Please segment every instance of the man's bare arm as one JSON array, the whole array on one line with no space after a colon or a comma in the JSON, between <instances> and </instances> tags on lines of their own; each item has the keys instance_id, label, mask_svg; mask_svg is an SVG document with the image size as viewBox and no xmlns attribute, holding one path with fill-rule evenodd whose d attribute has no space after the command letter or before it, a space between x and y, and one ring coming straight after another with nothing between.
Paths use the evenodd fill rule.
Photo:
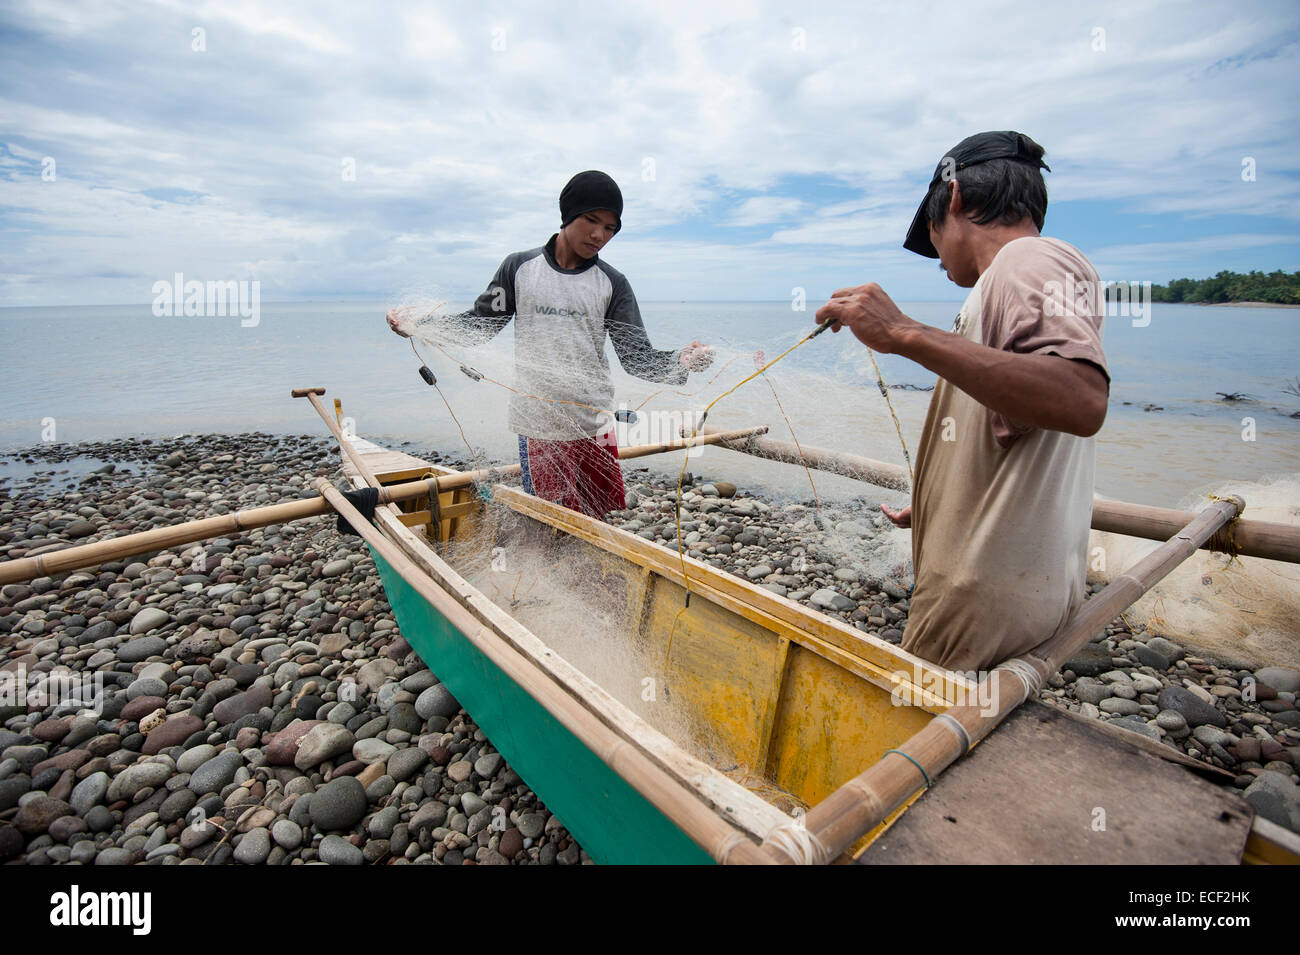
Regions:
<instances>
[{"instance_id":1,"label":"man's bare arm","mask_svg":"<svg viewBox=\"0 0 1300 955\"><path fill-rule=\"evenodd\" d=\"M980 403L1017 424L1060 431L1085 437L1098 433L1104 421L1108 403L1108 384L1105 376L1094 364L1047 354L1021 354L994 349L916 321L903 314L879 285L873 284L838 291L817 313L817 322L834 321L849 329L864 343L880 352L900 354L912 359L958 387Z\"/></svg>"}]
</instances>

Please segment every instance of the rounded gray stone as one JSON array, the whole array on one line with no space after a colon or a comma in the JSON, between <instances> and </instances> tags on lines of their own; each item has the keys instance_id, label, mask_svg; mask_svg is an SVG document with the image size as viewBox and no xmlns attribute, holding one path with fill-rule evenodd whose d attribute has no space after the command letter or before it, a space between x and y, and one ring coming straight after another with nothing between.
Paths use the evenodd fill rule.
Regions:
<instances>
[{"instance_id":1,"label":"rounded gray stone","mask_svg":"<svg viewBox=\"0 0 1300 955\"><path fill-rule=\"evenodd\" d=\"M323 839L318 849L319 858L328 865L360 866L364 860L362 851L340 836L330 834Z\"/></svg>"},{"instance_id":2,"label":"rounded gray stone","mask_svg":"<svg viewBox=\"0 0 1300 955\"><path fill-rule=\"evenodd\" d=\"M270 834L267 829L259 827L251 830L244 834L234 853L235 860L244 864L259 865L264 863L271 850Z\"/></svg>"},{"instance_id":3,"label":"rounded gray stone","mask_svg":"<svg viewBox=\"0 0 1300 955\"><path fill-rule=\"evenodd\" d=\"M1140 706L1136 701L1115 697L1102 700L1098 705L1102 712L1124 716L1134 716L1141 712Z\"/></svg>"},{"instance_id":4,"label":"rounded gray stone","mask_svg":"<svg viewBox=\"0 0 1300 955\"><path fill-rule=\"evenodd\" d=\"M1280 692L1300 693L1300 671L1289 667L1274 666L1258 669L1254 675L1258 681Z\"/></svg>"},{"instance_id":5,"label":"rounded gray stone","mask_svg":"<svg viewBox=\"0 0 1300 955\"><path fill-rule=\"evenodd\" d=\"M421 692L415 703L416 714L422 719L426 721L435 716L450 718L459 711L460 705L444 685L440 683L429 687Z\"/></svg>"},{"instance_id":6,"label":"rounded gray stone","mask_svg":"<svg viewBox=\"0 0 1300 955\"><path fill-rule=\"evenodd\" d=\"M312 795L310 807L311 822L321 831L340 830L349 830L361 820L367 810L367 801L364 787L359 780L351 776L343 776L326 783Z\"/></svg>"},{"instance_id":7,"label":"rounded gray stone","mask_svg":"<svg viewBox=\"0 0 1300 955\"><path fill-rule=\"evenodd\" d=\"M428 760L428 754L417 747L412 746L403 749L399 749L390 756L386 764L387 774L399 782L407 780L419 770Z\"/></svg>"},{"instance_id":8,"label":"rounded gray stone","mask_svg":"<svg viewBox=\"0 0 1300 955\"><path fill-rule=\"evenodd\" d=\"M91 807L100 803L108 791L110 781L107 772L101 771L89 776L77 783L70 796L69 802L78 816L84 816Z\"/></svg>"},{"instance_id":9,"label":"rounded gray stone","mask_svg":"<svg viewBox=\"0 0 1300 955\"><path fill-rule=\"evenodd\" d=\"M211 758L196 769L190 777L189 788L199 795L218 791L233 781L236 773L243 763L241 754L233 750L226 750Z\"/></svg>"},{"instance_id":10,"label":"rounded gray stone","mask_svg":"<svg viewBox=\"0 0 1300 955\"><path fill-rule=\"evenodd\" d=\"M400 811L397 806L389 806L372 815L368 825L368 832L372 838L381 839L387 839L391 837L395 828L400 820Z\"/></svg>"},{"instance_id":11,"label":"rounded gray stone","mask_svg":"<svg viewBox=\"0 0 1300 955\"><path fill-rule=\"evenodd\" d=\"M147 696L165 697L168 690L168 685L160 679L147 678L134 680L127 689L126 694L128 701Z\"/></svg>"},{"instance_id":12,"label":"rounded gray stone","mask_svg":"<svg viewBox=\"0 0 1300 955\"><path fill-rule=\"evenodd\" d=\"M275 822L271 829L271 835L277 845L290 852L294 851L301 846L303 839L302 829L298 824L289 819L282 819Z\"/></svg>"},{"instance_id":13,"label":"rounded gray stone","mask_svg":"<svg viewBox=\"0 0 1300 955\"><path fill-rule=\"evenodd\" d=\"M134 635L144 633L162 626L172 618L169 613L157 607L146 607L137 612L133 617L130 623L130 633Z\"/></svg>"},{"instance_id":14,"label":"rounded gray stone","mask_svg":"<svg viewBox=\"0 0 1300 955\"><path fill-rule=\"evenodd\" d=\"M181 773L192 773L207 761L217 754L216 746L204 743L187 750L177 759L177 771Z\"/></svg>"},{"instance_id":15,"label":"rounded gray stone","mask_svg":"<svg viewBox=\"0 0 1300 955\"><path fill-rule=\"evenodd\" d=\"M114 778L107 791L107 798L110 803L120 800L132 800L136 793L147 787L158 788L172 775L172 768L163 763L136 763L126 768Z\"/></svg>"}]
</instances>

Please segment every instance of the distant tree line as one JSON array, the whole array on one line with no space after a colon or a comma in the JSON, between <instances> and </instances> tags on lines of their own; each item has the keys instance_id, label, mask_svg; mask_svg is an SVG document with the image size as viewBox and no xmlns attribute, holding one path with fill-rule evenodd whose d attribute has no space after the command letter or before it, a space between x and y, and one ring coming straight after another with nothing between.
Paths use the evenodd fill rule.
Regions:
<instances>
[{"instance_id":1,"label":"distant tree line","mask_svg":"<svg viewBox=\"0 0 1300 955\"><path fill-rule=\"evenodd\" d=\"M1156 302L1217 304L1250 301L1300 305L1300 271L1289 273L1279 270L1267 273L1256 270L1243 274L1225 270L1217 273L1214 277L1199 280L1187 278L1174 279L1167 285L1152 284L1151 300Z\"/></svg>"}]
</instances>

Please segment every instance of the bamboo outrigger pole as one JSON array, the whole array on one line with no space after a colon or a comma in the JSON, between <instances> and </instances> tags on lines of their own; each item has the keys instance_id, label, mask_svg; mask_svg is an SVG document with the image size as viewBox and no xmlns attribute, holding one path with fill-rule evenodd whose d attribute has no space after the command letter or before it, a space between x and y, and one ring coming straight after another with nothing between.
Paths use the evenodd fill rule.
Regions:
<instances>
[{"instance_id":1,"label":"bamboo outrigger pole","mask_svg":"<svg viewBox=\"0 0 1300 955\"><path fill-rule=\"evenodd\" d=\"M807 812L803 820L808 832L817 838L826 863L841 855L922 787L929 784L1038 690L1042 683L1097 632L1241 513L1245 503L1238 497L1213 502L1178 533L1086 601L1062 631L1025 655L1003 662L984 678L988 693L982 688L976 699L996 701L993 708L977 703L951 707L867 770L847 782ZM774 844L764 843L763 850L776 860L787 863L794 861Z\"/></svg>"},{"instance_id":2,"label":"bamboo outrigger pole","mask_svg":"<svg viewBox=\"0 0 1300 955\"><path fill-rule=\"evenodd\" d=\"M756 436L737 439L722 439L718 429L706 425L700 432L701 436L720 437L718 444L723 448L778 462L799 464L895 490L906 491L910 486L905 468L859 456ZM1195 518L1195 513L1120 501L1094 500L1091 525L1094 530L1164 542ZM1275 522L1241 519L1232 524L1231 541L1213 538L1201 546L1211 549L1222 549L1238 555L1300 563L1300 527Z\"/></svg>"},{"instance_id":3,"label":"bamboo outrigger pole","mask_svg":"<svg viewBox=\"0 0 1300 955\"><path fill-rule=\"evenodd\" d=\"M165 549L242 531L331 513L333 509L323 497L317 496L230 513L87 544L72 546L29 557L0 562L0 586L46 575L52 575L152 551ZM619 451L620 460L708 445L767 431L766 425L686 440L631 447ZM435 477L433 482L437 492L501 480L519 472L519 465L485 469ZM380 487L380 503L385 504L425 497L430 493L430 481L417 480Z\"/></svg>"}]
</instances>

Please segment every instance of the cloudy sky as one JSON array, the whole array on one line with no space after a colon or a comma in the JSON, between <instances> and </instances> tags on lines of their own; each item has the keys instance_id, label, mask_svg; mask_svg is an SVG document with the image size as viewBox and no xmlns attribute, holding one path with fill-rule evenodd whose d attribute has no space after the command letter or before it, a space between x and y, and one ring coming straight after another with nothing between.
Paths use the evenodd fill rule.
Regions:
<instances>
[{"instance_id":1,"label":"cloudy sky","mask_svg":"<svg viewBox=\"0 0 1300 955\"><path fill-rule=\"evenodd\" d=\"M443 3L75 2L6 0L0 17L0 306L146 303L159 279L258 279L264 300L469 298L483 287L505 253L542 244L558 224L557 192L576 170L603 168L624 186L624 230L604 252L644 300L780 300L802 286L812 302L839 287L876 279L902 301L960 298L935 265L900 249L905 229L937 161L956 141L979 129L1019 129L1046 146L1050 200L1046 231L1083 248L1106 278L1160 281L1218 271L1300 267L1300 6L1293 1L1217 3L676 3Z\"/></svg>"}]
</instances>

